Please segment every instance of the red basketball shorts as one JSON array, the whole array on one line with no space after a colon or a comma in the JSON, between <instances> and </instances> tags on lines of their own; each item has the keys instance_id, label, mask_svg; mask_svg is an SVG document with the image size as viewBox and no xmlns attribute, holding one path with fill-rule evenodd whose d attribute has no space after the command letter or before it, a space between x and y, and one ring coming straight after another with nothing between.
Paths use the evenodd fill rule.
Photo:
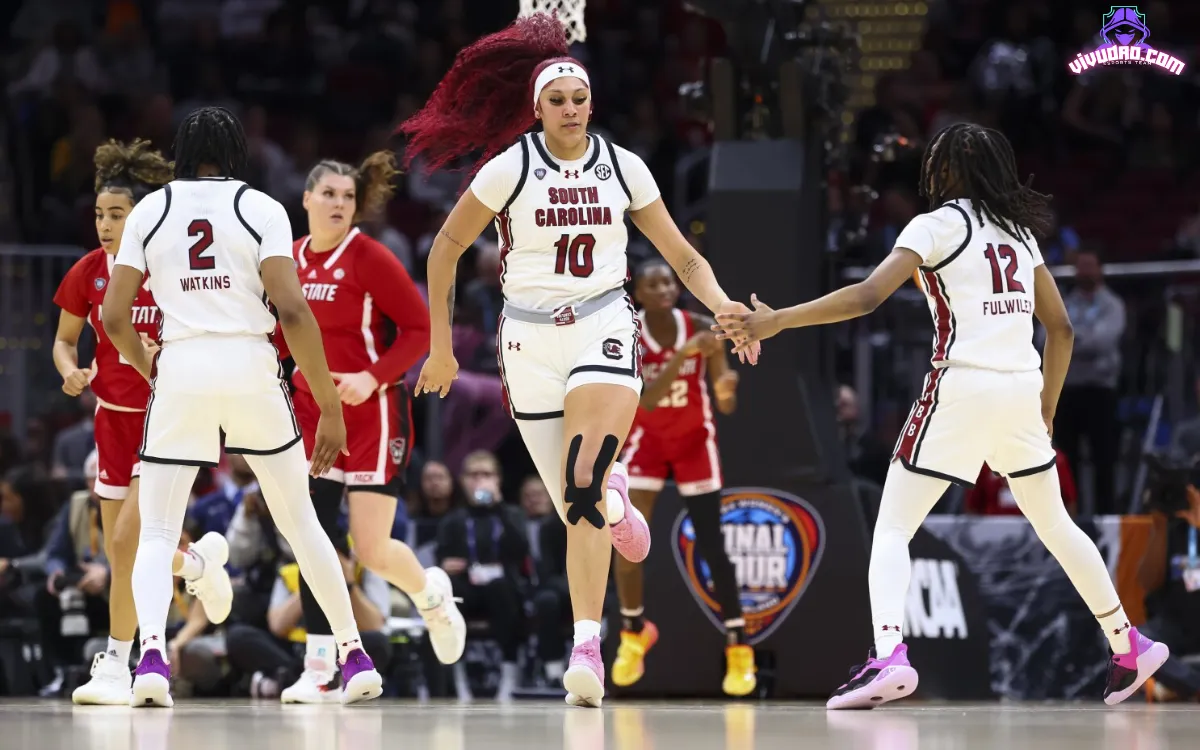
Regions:
<instances>
[{"instance_id":1,"label":"red basketball shorts","mask_svg":"<svg viewBox=\"0 0 1200 750\"><path fill-rule=\"evenodd\" d=\"M686 433L682 436L663 436L635 425L626 443L622 459L628 468L630 488L636 490L660 491L669 475L674 478L680 495L687 497L705 494L720 490L723 484L714 426Z\"/></svg>"},{"instance_id":2,"label":"red basketball shorts","mask_svg":"<svg viewBox=\"0 0 1200 750\"><path fill-rule=\"evenodd\" d=\"M145 412L131 412L119 411L101 406L97 408L94 420L95 439L98 461L98 474L95 485L95 494L102 499L123 500L127 497L131 480L140 474L140 462L138 455L143 438L145 419Z\"/></svg>"},{"instance_id":3,"label":"red basketball shorts","mask_svg":"<svg viewBox=\"0 0 1200 750\"><path fill-rule=\"evenodd\" d=\"M402 384L390 387L355 406L342 405L347 432L347 447L349 455L340 455L334 465L321 477L347 485L347 489L399 490L399 482L407 465L411 446L411 402L407 387ZM293 399L296 416L301 428L306 454L311 458L320 411L310 393L304 390L296 390Z\"/></svg>"}]
</instances>

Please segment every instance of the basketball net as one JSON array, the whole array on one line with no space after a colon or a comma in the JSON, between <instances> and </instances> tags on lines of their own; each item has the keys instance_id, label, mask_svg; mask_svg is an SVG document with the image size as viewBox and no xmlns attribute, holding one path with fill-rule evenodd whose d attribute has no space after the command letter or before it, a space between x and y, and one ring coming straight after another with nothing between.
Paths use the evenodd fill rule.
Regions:
<instances>
[{"instance_id":1,"label":"basketball net","mask_svg":"<svg viewBox=\"0 0 1200 750\"><path fill-rule=\"evenodd\" d=\"M584 19L584 13L586 0L520 0L519 17L526 17L542 11L553 16L556 12L558 20L565 26L568 43L582 42L586 40L586 29Z\"/></svg>"}]
</instances>

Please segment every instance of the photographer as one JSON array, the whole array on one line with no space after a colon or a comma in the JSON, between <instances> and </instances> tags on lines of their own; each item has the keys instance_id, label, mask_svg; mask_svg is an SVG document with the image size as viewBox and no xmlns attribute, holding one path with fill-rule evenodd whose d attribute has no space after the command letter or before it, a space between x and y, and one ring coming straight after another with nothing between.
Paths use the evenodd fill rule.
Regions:
<instances>
[{"instance_id":1,"label":"photographer","mask_svg":"<svg viewBox=\"0 0 1200 750\"><path fill-rule=\"evenodd\" d=\"M500 467L494 455L485 451L477 451L464 458L461 480L468 498L468 507L454 510L444 517L439 527L437 553L440 565L451 577L455 596L462 597L461 609L467 618L485 618L502 652L501 682L497 692L497 700L507 700L516 686L517 667L522 601L519 583L529 550L522 514L517 508L504 505L500 490Z\"/></svg>"},{"instance_id":2,"label":"photographer","mask_svg":"<svg viewBox=\"0 0 1200 750\"><path fill-rule=\"evenodd\" d=\"M1146 503L1153 526L1150 540L1139 568L1139 581L1147 593L1146 604L1150 619L1140 630L1147 637L1168 644L1172 655L1155 676L1160 684L1186 699L1200 696L1200 673L1183 663L1179 657L1200 653L1200 492L1190 456L1167 464L1151 455L1148 460L1153 476Z\"/></svg>"}]
</instances>

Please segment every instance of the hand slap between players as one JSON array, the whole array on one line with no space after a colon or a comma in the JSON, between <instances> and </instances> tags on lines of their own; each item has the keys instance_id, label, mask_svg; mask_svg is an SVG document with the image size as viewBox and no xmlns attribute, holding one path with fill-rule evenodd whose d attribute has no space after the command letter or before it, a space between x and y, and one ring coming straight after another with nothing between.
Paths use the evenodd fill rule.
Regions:
<instances>
[{"instance_id":1,"label":"hand slap between players","mask_svg":"<svg viewBox=\"0 0 1200 750\"><path fill-rule=\"evenodd\" d=\"M417 395L428 393L436 393L443 398L447 395L454 380L458 378L458 363L453 355L436 354L431 352L430 356L422 367L415 389Z\"/></svg>"},{"instance_id":2,"label":"hand slap between players","mask_svg":"<svg viewBox=\"0 0 1200 750\"><path fill-rule=\"evenodd\" d=\"M734 351L743 362L749 360L751 364L756 364L761 347L761 341L777 334L782 329L776 319L775 311L758 300L757 296L752 294L751 301L754 307L753 312L743 304L735 302L726 303L716 314L716 323L712 328L719 340L731 340L734 344Z\"/></svg>"},{"instance_id":3,"label":"hand slap between players","mask_svg":"<svg viewBox=\"0 0 1200 750\"><path fill-rule=\"evenodd\" d=\"M750 308L739 302L729 300L721 305L717 311L715 316L717 324L712 327L713 332L718 332L717 339L722 340L731 340L735 343L734 350L743 364L747 362L756 366L762 345L753 339L746 339L740 335L736 336L724 335L722 321L727 320L740 319L751 314Z\"/></svg>"}]
</instances>

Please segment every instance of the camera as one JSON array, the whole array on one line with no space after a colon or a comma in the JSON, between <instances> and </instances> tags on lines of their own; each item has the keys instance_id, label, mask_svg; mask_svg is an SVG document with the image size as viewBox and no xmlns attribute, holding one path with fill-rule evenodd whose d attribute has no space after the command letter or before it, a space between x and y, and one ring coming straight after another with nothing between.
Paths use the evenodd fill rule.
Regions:
<instances>
[{"instance_id":1,"label":"camera","mask_svg":"<svg viewBox=\"0 0 1200 750\"><path fill-rule=\"evenodd\" d=\"M1200 486L1200 472L1190 457L1173 454L1146 453L1144 457L1149 472L1147 488L1143 500L1143 506L1148 511L1157 511L1172 517L1176 512L1189 509L1188 486Z\"/></svg>"},{"instance_id":2,"label":"camera","mask_svg":"<svg viewBox=\"0 0 1200 750\"><path fill-rule=\"evenodd\" d=\"M473 497L474 502L477 506L484 507L489 507L496 504L496 497L493 492L487 489L480 488L475 491Z\"/></svg>"}]
</instances>

